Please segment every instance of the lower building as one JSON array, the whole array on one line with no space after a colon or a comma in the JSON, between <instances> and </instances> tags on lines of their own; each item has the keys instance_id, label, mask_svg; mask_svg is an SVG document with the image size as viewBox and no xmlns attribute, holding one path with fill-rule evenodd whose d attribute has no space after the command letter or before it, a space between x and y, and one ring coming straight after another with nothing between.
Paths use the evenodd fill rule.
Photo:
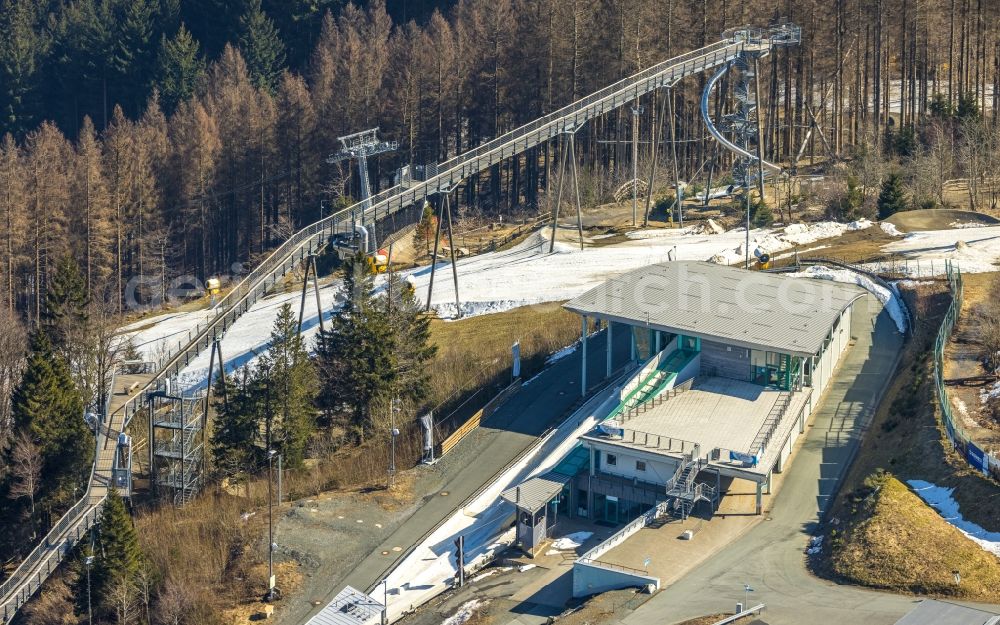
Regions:
<instances>
[{"instance_id":1,"label":"lower building","mask_svg":"<svg viewBox=\"0 0 1000 625\"><path fill-rule=\"evenodd\" d=\"M756 484L757 514L773 473L786 470L795 439L804 431L810 415L851 341L852 306L867 291L854 285L745 270L704 262L673 262L646 267L608 281L564 305L581 316L583 361L581 387L587 389L587 337L594 325L611 335L624 331L630 335L632 372L595 416L598 425L580 438L576 447L553 470L504 493L503 497L518 507L519 542L529 547L539 544L559 515L581 517L608 524L627 523L663 501L672 513L685 518L697 505L716 508L724 485L737 478ZM615 363L606 355L609 375Z\"/></svg>"}]
</instances>

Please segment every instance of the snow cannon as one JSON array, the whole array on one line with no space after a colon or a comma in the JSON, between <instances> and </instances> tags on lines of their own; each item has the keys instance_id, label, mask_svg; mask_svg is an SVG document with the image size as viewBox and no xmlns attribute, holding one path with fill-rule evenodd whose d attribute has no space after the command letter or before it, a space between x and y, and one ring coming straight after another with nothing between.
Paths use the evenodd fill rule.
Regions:
<instances>
[{"instance_id":1,"label":"snow cannon","mask_svg":"<svg viewBox=\"0 0 1000 625\"><path fill-rule=\"evenodd\" d=\"M761 269L770 269L770 262L771 260L770 255L763 250L759 247L756 247L753 252L754 257L756 258Z\"/></svg>"},{"instance_id":2,"label":"snow cannon","mask_svg":"<svg viewBox=\"0 0 1000 625\"><path fill-rule=\"evenodd\" d=\"M384 273L387 271L389 264L389 255L387 250L383 248L378 250L374 253L366 255L369 266L374 273Z\"/></svg>"},{"instance_id":3,"label":"snow cannon","mask_svg":"<svg viewBox=\"0 0 1000 625\"><path fill-rule=\"evenodd\" d=\"M211 277L206 280L205 287L207 294L211 295L215 295L219 293L221 289L221 282L219 278L215 277Z\"/></svg>"},{"instance_id":4,"label":"snow cannon","mask_svg":"<svg viewBox=\"0 0 1000 625\"><path fill-rule=\"evenodd\" d=\"M411 294L416 292L417 283L415 278L412 274L405 277L404 283L406 289L407 288Z\"/></svg>"}]
</instances>

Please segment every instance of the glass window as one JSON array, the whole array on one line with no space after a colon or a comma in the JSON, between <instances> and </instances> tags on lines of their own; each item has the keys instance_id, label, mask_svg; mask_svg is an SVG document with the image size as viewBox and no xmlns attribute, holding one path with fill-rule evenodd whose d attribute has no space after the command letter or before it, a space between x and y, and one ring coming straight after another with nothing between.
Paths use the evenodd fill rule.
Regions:
<instances>
[{"instance_id":1,"label":"glass window","mask_svg":"<svg viewBox=\"0 0 1000 625\"><path fill-rule=\"evenodd\" d=\"M609 466L616 466L617 462L617 460L616 455L608 453L607 455L606 453L606 464Z\"/></svg>"},{"instance_id":2,"label":"glass window","mask_svg":"<svg viewBox=\"0 0 1000 625\"><path fill-rule=\"evenodd\" d=\"M637 460L636 463L636 471L641 472L645 472L646 470L646 462Z\"/></svg>"},{"instance_id":3,"label":"glass window","mask_svg":"<svg viewBox=\"0 0 1000 625\"><path fill-rule=\"evenodd\" d=\"M680 341L680 346L682 350L689 351L700 351L700 341L697 337L693 337L683 336Z\"/></svg>"}]
</instances>

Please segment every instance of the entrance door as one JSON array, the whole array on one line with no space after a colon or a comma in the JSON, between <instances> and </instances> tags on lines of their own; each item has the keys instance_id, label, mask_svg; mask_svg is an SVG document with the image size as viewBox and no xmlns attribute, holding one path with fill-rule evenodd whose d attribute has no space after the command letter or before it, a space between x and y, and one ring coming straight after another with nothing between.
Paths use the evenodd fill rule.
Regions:
<instances>
[{"instance_id":1,"label":"entrance door","mask_svg":"<svg viewBox=\"0 0 1000 625\"><path fill-rule=\"evenodd\" d=\"M605 502L605 520L609 522L617 524L619 516L619 502L617 497L607 496Z\"/></svg>"}]
</instances>

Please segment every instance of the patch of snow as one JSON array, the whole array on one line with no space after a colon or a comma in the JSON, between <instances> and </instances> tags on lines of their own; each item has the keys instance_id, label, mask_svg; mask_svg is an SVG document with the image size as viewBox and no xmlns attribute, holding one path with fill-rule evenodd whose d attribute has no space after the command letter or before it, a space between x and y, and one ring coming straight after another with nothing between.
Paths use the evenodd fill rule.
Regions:
<instances>
[{"instance_id":1,"label":"patch of snow","mask_svg":"<svg viewBox=\"0 0 1000 625\"><path fill-rule=\"evenodd\" d=\"M906 289L910 290L918 288L920 286L934 284L934 281L924 280L919 280L906 279L897 281L891 283L899 289Z\"/></svg>"},{"instance_id":2,"label":"patch of snow","mask_svg":"<svg viewBox=\"0 0 1000 625\"><path fill-rule=\"evenodd\" d=\"M593 532L580 531L566 535L555 540L551 545L552 549L557 552L563 550L574 550L578 548L592 536Z\"/></svg>"},{"instance_id":3,"label":"patch of snow","mask_svg":"<svg viewBox=\"0 0 1000 625\"><path fill-rule=\"evenodd\" d=\"M912 278L939 276L945 273L945 259L955 261L963 273L977 273L997 271L997 265L1000 260L1000 226L986 226L962 233L953 229L919 231L908 234L903 238L883 246L883 252L901 257L902 261L896 263L896 268Z\"/></svg>"},{"instance_id":4,"label":"patch of snow","mask_svg":"<svg viewBox=\"0 0 1000 625\"><path fill-rule=\"evenodd\" d=\"M473 599L461 605L456 613L443 621L441 625L464 625L474 614L476 610L485 605L485 602L478 599Z\"/></svg>"},{"instance_id":5,"label":"patch of snow","mask_svg":"<svg viewBox=\"0 0 1000 625\"><path fill-rule=\"evenodd\" d=\"M814 536L810 538L809 545L806 550L807 555L815 555L821 553L822 550L823 536Z\"/></svg>"},{"instance_id":6,"label":"patch of snow","mask_svg":"<svg viewBox=\"0 0 1000 625\"><path fill-rule=\"evenodd\" d=\"M847 231L857 231L870 228L874 225L870 220L866 218L862 218L862 219L851 222L847 224Z\"/></svg>"},{"instance_id":7,"label":"patch of snow","mask_svg":"<svg viewBox=\"0 0 1000 625\"><path fill-rule=\"evenodd\" d=\"M959 511L959 505L952 495L955 489L951 488L940 487L932 483L921 480L908 480L907 482L916 494L926 503L936 509L943 518L984 549L1000 558L1000 532L991 532L972 522L965 520Z\"/></svg>"},{"instance_id":8,"label":"patch of snow","mask_svg":"<svg viewBox=\"0 0 1000 625\"><path fill-rule=\"evenodd\" d=\"M883 222L879 225L882 231L891 236L898 237L903 237L904 233L898 230L898 228L893 224L889 222Z\"/></svg>"},{"instance_id":9,"label":"patch of snow","mask_svg":"<svg viewBox=\"0 0 1000 625\"><path fill-rule=\"evenodd\" d=\"M486 571L475 576L471 578L470 582L476 582L489 577L500 572L498 568L491 568Z\"/></svg>"},{"instance_id":10,"label":"patch of snow","mask_svg":"<svg viewBox=\"0 0 1000 625\"><path fill-rule=\"evenodd\" d=\"M537 566L538 565L529 563L530 564L525 564L518 567L518 571L520 572L524 572L528 571L537 567Z\"/></svg>"},{"instance_id":11,"label":"patch of snow","mask_svg":"<svg viewBox=\"0 0 1000 625\"><path fill-rule=\"evenodd\" d=\"M982 228L987 227L987 224L980 222L953 222L948 225L954 229L967 229Z\"/></svg>"},{"instance_id":12,"label":"patch of snow","mask_svg":"<svg viewBox=\"0 0 1000 625\"><path fill-rule=\"evenodd\" d=\"M995 398L1000 397L1000 382L996 382L991 386L980 390L980 400L983 405Z\"/></svg>"},{"instance_id":13,"label":"patch of snow","mask_svg":"<svg viewBox=\"0 0 1000 625\"><path fill-rule=\"evenodd\" d=\"M573 343L559 350L548 356L546 360L546 366L569 356L578 348L580 341L578 340Z\"/></svg>"},{"instance_id":14,"label":"patch of snow","mask_svg":"<svg viewBox=\"0 0 1000 625\"><path fill-rule=\"evenodd\" d=\"M896 294L878 284L867 276L845 269L834 269L820 265L814 265L801 272L784 274L793 277L804 277L829 280L838 282L858 285L875 295L881 302L895 323L900 333L905 333L907 326L907 320Z\"/></svg>"}]
</instances>

